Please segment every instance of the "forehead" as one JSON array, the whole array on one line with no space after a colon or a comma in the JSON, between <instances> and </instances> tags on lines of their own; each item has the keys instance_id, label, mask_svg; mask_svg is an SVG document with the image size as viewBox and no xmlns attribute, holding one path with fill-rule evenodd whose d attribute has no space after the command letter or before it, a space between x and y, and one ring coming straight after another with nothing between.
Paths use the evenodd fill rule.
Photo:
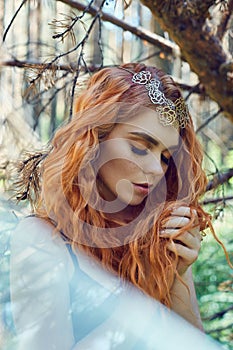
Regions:
<instances>
[{"instance_id":1,"label":"forehead","mask_svg":"<svg viewBox=\"0 0 233 350\"><path fill-rule=\"evenodd\" d=\"M127 137L128 133L135 132L142 132L147 134L158 141L162 144L167 148L178 146L179 140L179 132L172 126L166 126L162 125L159 119L159 114L155 111L151 109L147 108L142 108L135 116L131 116L126 120L117 124L111 133L110 137Z\"/></svg>"}]
</instances>

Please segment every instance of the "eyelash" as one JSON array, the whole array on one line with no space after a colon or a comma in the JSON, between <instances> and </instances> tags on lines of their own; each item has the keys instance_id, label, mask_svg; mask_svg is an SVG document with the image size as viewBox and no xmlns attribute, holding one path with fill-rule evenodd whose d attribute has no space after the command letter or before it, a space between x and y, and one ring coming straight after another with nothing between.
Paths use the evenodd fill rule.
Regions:
<instances>
[{"instance_id":1,"label":"eyelash","mask_svg":"<svg viewBox=\"0 0 233 350\"><path fill-rule=\"evenodd\" d=\"M131 148L132 152L138 155L143 156L148 154L148 153L147 149L140 149L134 146L131 146ZM171 160L162 154L161 156L161 160L164 164L169 165L169 161Z\"/></svg>"}]
</instances>

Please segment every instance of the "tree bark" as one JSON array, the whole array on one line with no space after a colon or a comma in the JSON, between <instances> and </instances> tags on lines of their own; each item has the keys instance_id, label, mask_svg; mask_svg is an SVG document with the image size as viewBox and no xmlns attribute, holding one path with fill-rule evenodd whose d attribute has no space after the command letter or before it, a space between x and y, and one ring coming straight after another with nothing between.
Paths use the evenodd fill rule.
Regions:
<instances>
[{"instance_id":1,"label":"tree bark","mask_svg":"<svg viewBox=\"0 0 233 350\"><path fill-rule=\"evenodd\" d=\"M216 2L212 0L203 0L188 1L184 2L179 0L140 0L144 5L148 7L163 29L168 32L170 36L176 43L180 47L182 55L189 64L192 70L197 74L207 93L213 100L217 102L222 109L225 116L233 123L233 62L232 55L229 60L229 54L226 53L219 38L212 31L206 22L206 18L210 16L208 8Z\"/></svg>"}]
</instances>

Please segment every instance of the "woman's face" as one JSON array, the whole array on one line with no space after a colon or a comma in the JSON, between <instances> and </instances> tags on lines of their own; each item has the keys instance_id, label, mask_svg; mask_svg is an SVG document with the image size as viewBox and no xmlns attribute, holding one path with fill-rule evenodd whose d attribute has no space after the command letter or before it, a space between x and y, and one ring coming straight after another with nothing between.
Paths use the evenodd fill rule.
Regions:
<instances>
[{"instance_id":1,"label":"woman's face","mask_svg":"<svg viewBox=\"0 0 233 350\"><path fill-rule=\"evenodd\" d=\"M179 134L177 130L171 126L164 126L160 123L158 115L156 112L150 109L145 109L143 112L129 119L128 123L123 123L117 124L104 141L100 145L100 154L98 160L98 169L99 181L98 186L101 196L107 201L112 201L117 198L125 204L134 206L140 204L145 198L156 186L164 175L168 167L170 158L173 152L178 148Z\"/></svg>"}]
</instances>

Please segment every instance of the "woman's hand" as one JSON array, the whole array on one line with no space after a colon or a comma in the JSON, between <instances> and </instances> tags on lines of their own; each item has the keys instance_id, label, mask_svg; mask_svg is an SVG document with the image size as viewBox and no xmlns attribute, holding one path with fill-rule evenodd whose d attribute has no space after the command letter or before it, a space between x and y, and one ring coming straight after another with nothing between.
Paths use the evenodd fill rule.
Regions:
<instances>
[{"instance_id":1,"label":"woman's hand","mask_svg":"<svg viewBox=\"0 0 233 350\"><path fill-rule=\"evenodd\" d=\"M168 245L169 250L178 254L179 258L177 269L180 275L183 275L191 264L197 259L198 255L201 245L201 241L202 237L200 233L200 228L198 222L198 218L195 210L192 210L192 212L196 217L192 226L190 229L181 234L177 236L178 230L183 227L190 223L191 217L191 208L183 206L174 210L171 214L171 216L164 226L161 232L161 237L172 238Z\"/></svg>"},{"instance_id":2,"label":"woman's hand","mask_svg":"<svg viewBox=\"0 0 233 350\"><path fill-rule=\"evenodd\" d=\"M202 236L201 237L198 217L196 211L185 206L181 206L173 211L167 222L163 225L160 237L169 238L168 249L178 255L178 259L177 270L182 279L175 278L171 290L171 309L177 313L199 329L203 329L200 315L197 302L193 280L191 266L197 258L200 249ZM188 225L191 227L179 234L179 230Z\"/></svg>"}]
</instances>

